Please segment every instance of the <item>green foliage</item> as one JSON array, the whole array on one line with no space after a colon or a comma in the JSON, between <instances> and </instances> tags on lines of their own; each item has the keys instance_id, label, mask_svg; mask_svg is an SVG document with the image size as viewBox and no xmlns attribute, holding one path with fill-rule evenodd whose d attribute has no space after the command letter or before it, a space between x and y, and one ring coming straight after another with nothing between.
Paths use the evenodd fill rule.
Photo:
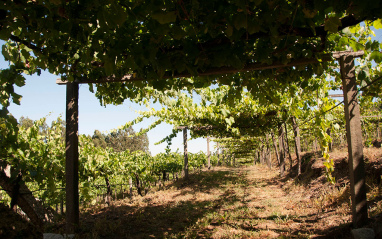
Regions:
<instances>
[{"instance_id":1,"label":"green foliage","mask_svg":"<svg viewBox=\"0 0 382 239\"><path fill-rule=\"evenodd\" d=\"M150 129L164 122L174 125L173 133L163 140L169 141L179 131L178 126L189 126L193 137L212 136L219 138L229 137L233 140L231 146L236 148L238 140L242 143L251 141L251 147L262 147L256 140L264 141L264 136L270 133L280 123L287 121L290 116L296 117L299 123L310 125L312 134L320 140L326 161L328 176L332 170L332 162L326 151L330 139L325 132L334 116L329 113L334 103L326 97L330 85L325 81L328 76L336 77L330 88L335 90L340 83L337 62L328 62L254 71L233 72L258 64L268 65L278 62L286 64L303 59L321 59L323 54L341 50L365 50L365 55L356 68L359 83L365 97L380 98L382 90L380 66L382 60L379 43L371 40L370 25L380 29L382 1L323 1L316 5L314 1L244 1L240 0L180 1L125 1L121 0L91 1L17 1L5 0L0 9L0 39L8 42L2 46L2 54L9 63L9 67L0 71L0 102L2 106L0 113L1 149L2 159L27 173L27 180L36 181L40 187L56 187L53 179L39 176L51 167L61 181L62 175L58 173L62 164L62 125L58 122L43 134L40 129L45 121L36 121L29 129L18 128L15 120L7 111L10 101L19 104L22 97L14 91L14 86L22 86L26 83L23 74L39 74L41 70L47 70L69 81L126 77L126 82L97 84L96 95L102 104L121 104L126 98L140 103L151 98L165 106L162 110L144 112L137 122L149 117L159 118L148 129L137 133L143 135ZM143 137L140 143L129 143L127 135L131 135L129 123L119 130L106 135L95 132L93 143L104 148L94 146L90 138L82 137L81 171L83 195L88 195L90 182L123 168L129 173L124 174L139 180L150 180L155 171L150 163L151 157L144 153L126 153L140 148L146 151L147 140ZM201 104L196 104L182 89L191 94L193 89L203 97ZM167 155L174 160L170 168L178 168L175 157ZM170 167L170 162L162 162L159 167ZM208 89L212 84L218 89Z\"/></svg>"},{"instance_id":2,"label":"green foliage","mask_svg":"<svg viewBox=\"0 0 382 239\"><path fill-rule=\"evenodd\" d=\"M148 139L147 134L143 132L135 133L134 129L130 126L131 127L114 130L106 135L97 130L96 129L92 137L95 146L104 147L102 148L111 147L117 152L128 150L131 152L137 151L138 150L146 152L149 152L149 143Z\"/></svg>"},{"instance_id":3,"label":"green foliage","mask_svg":"<svg viewBox=\"0 0 382 239\"><path fill-rule=\"evenodd\" d=\"M3 14L0 20L0 39L10 42L3 46L3 56L11 62L10 67L2 74L16 74L17 77L0 77L12 85L23 85L24 79L20 73L26 70L29 74L37 73L42 69L61 76L69 81L85 79L103 79L110 76L118 78L128 74L137 80L128 81L124 83L105 83L97 85L97 96L102 104L120 104L127 98L139 101L151 94L147 90L152 87L160 91L175 89L206 87L216 83L227 85L234 81L239 86L246 86L252 94L264 94L264 87L257 87L264 82L281 90L291 82L300 83L298 76L307 79L329 69L329 64L323 64L319 67L309 65L305 67L287 67L282 71L268 70L252 73L245 72L229 75L222 71L217 70L216 76L199 76L208 70L232 68L239 70L253 63L270 64L276 62L288 63L297 59L305 58L320 57L320 53L325 53L340 49L339 45L357 42L357 38L345 36L340 31L361 22L380 18L381 3L335 1L316 4L294 1L261 1L223 0L179 2L175 1L127 1L123 0L91 1L41 1L17 2L6 0L1 8ZM5 98L12 97L14 102L18 102L18 97L11 88L7 88ZM192 79L173 78L177 75L191 77L196 76ZM381 20L377 20L373 25L378 28ZM353 44L353 49L360 48L360 44ZM265 79L279 79L274 82Z\"/></svg>"},{"instance_id":4,"label":"green foliage","mask_svg":"<svg viewBox=\"0 0 382 239\"><path fill-rule=\"evenodd\" d=\"M50 198L52 202L58 203L64 196L58 188L64 187L64 175L65 149L62 137L63 127L61 119L53 122L51 127L46 128L45 118L33 122L30 127L18 126L14 119L13 124L8 123L8 132L4 135L6 140L1 142L6 142L11 137L17 137L16 139L12 138L12 144L2 145L3 149L6 154L2 156L2 162L11 166L11 177L15 177L20 171L24 177L22 179L31 189L36 191L39 198ZM17 132L17 135L9 133L12 132Z\"/></svg>"},{"instance_id":5,"label":"green foliage","mask_svg":"<svg viewBox=\"0 0 382 239\"><path fill-rule=\"evenodd\" d=\"M33 126L33 120L31 120L31 119L27 117L25 119L22 115L18 121L20 125L21 126L25 128L26 129L27 129Z\"/></svg>"},{"instance_id":6,"label":"green foliage","mask_svg":"<svg viewBox=\"0 0 382 239\"><path fill-rule=\"evenodd\" d=\"M10 164L12 173L22 172L24 181L37 198L44 200L45 204L52 206L64 200L65 176L65 143L62 136L65 131L63 121L59 118L48 127L44 118L32 122L33 123L29 128L19 124L12 116L8 116L8 121L3 121L0 125L1 135L2 163ZM132 152L128 150L118 151L110 147L101 147L95 146L93 137L79 135L79 179L80 201L84 204L95 203L97 195L105 193L106 189L101 189L105 178L109 178L110 184L127 184L130 178L141 185L141 189L148 187L164 172L173 174L182 172L184 158L183 154L176 152L168 152L159 154L153 157L146 152L138 150ZM206 164L206 156L202 153L189 156L190 169L199 168ZM27 118L22 118L21 123L30 122Z\"/></svg>"},{"instance_id":7,"label":"green foliage","mask_svg":"<svg viewBox=\"0 0 382 239\"><path fill-rule=\"evenodd\" d=\"M13 152L17 150L18 147L17 142L17 138L19 129L17 126L17 121L12 115L4 113L4 111L0 111L0 113L5 115L1 115L0 120L0 156L2 160L8 161L8 158L12 157Z\"/></svg>"},{"instance_id":8,"label":"green foliage","mask_svg":"<svg viewBox=\"0 0 382 239\"><path fill-rule=\"evenodd\" d=\"M335 33L338 32L338 29L341 25L342 27L342 24L339 17L337 16L335 17L329 17L329 18L325 20L325 30L327 30L327 31Z\"/></svg>"}]
</instances>

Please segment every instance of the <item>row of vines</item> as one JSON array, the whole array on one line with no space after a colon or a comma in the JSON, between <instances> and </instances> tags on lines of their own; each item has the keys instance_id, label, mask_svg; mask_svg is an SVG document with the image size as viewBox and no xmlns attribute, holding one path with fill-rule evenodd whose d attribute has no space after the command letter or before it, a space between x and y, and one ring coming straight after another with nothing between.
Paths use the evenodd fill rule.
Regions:
<instances>
[{"instance_id":1,"label":"row of vines","mask_svg":"<svg viewBox=\"0 0 382 239\"><path fill-rule=\"evenodd\" d=\"M184 153L167 151L153 156L141 151L130 152L129 150L117 152L110 148L95 147L90 136L80 135L79 140L79 181L80 201L81 205L95 204L99 195L110 196L115 194L117 190L122 193L131 194L133 190L142 195L154 186L170 179L176 180L181 177L182 170L184 166ZM65 143L63 135L65 127L60 118L52 122L51 126L42 133L42 127L45 122L45 117L34 122L33 126L27 129L17 124L17 150L11 151L12 159L10 163L11 178L15 179L16 175L21 175L21 182L25 184L33 194L34 197L42 201L46 207L53 207L63 203L65 199ZM207 155L202 152L188 154L190 172L197 172L207 164ZM1 190L0 195L1 201L8 204L11 200L7 195L6 190ZM211 154L210 158L212 165L217 165L217 157ZM19 194L27 193L20 190Z\"/></svg>"},{"instance_id":2,"label":"row of vines","mask_svg":"<svg viewBox=\"0 0 382 239\"><path fill-rule=\"evenodd\" d=\"M296 170L293 174L301 174L301 152L315 151L320 151L325 157L325 153L329 156L325 163L328 179L333 182L335 179L331 177L330 173L334 170L333 160L330 156L331 151L335 149L347 149L346 128L345 119L343 114L344 110L342 104L337 103L337 106L324 113L316 109L310 109L304 117L297 117L289 112L288 116L281 120L262 135L248 137L235 137L217 138L215 139L222 151L234 158L233 162L237 159L244 159L245 162L251 161L255 163L259 162L268 165L269 167L276 166L283 167L282 172L287 168ZM364 147L375 147L380 148L382 140L382 106L380 98L372 101L361 98L361 110L362 138Z\"/></svg>"},{"instance_id":3,"label":"row of vines","mask_svg":"<svg viewBox=\"0 0 382 239\"><path fill-rule=\"evenodd\" d=\"M331 138L327 131L343 130L344 120L336 115L336 102L328 97L329 90L338 90L342 82L339 65L334 59L333 52L344 51L365 52L356 68L358 90L371 102L381 99L382 79L382 44L373 38L373 29L382 29L381 3L377 1L314 1L244 1L240 0L180 1L52 1L8 1L0 6L0 39L7 41L2 48L3 57L10 63L8 68L0 71L0 178L3 199L6 193L13 195L12 199L23 193L20 185L23 181L36 197L51 205L63 201L65 184L65 149L62 123L58 119L46 134L40 134L43 119L28 129L19 128L7 109L12 102L19 105L21 97L13 87L25 85L25 74L40 74L42 70L59 75L64 82L90 82L90 91L94 92L102 105L121 104L128 99L142 104L151 100L162 105L163 109L144 112L135 122L151 117L159 119L146 129L148 130L164 122L174 125L173 133L162 140L169 142L184 127L190 129L191 137L214 137L230 155L253 157L271 141L285 137L283 131L295 131L297 126L320 144L328 174L334 168L329 153ZM116 152L109 148L103 149L94 146L88 136L79 137L79 184L81 204L93 203L98 193L105 189L96 185L105 185L110 196L112 185L126 184L131 180L140 195L159 179L171 174L176 178L182 168L182 154L167 152L153 157L141 152ZM189 156L190 169L200 167L206 163L206 155ZM73 210L68 218L68 232L73 232L78 221L77 210ZM199 105L190 96L195 92L203 98ZM369 124L364 120L364 134L370 136ZM77 194L67 204L77 208ZM13 188L7 187L6 180L13 182ZM280 156L281 169L284 162Z\"/></svg>"}]
</instances>

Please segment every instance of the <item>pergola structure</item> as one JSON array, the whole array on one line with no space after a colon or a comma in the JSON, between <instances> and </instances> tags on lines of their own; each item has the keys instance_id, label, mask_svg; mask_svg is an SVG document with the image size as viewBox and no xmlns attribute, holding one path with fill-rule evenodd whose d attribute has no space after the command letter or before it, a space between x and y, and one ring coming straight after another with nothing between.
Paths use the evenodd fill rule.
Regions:
<instances>
[{"instance_id":1,"label":"pergola structure","mask_svg":"<svg viewBox=\"0 0 382 239\"><path fill-rule=\"evenodd\" d=\"M44 69L61 76L67 88L66 139L66 162L67 232L73 234L79 223L78 170L78 85L84 83L97 83L97 95L103 104L120 104L127 98L139 100L151 96L149 90L154 89L162 93L170 89L199 88L213 84L234 85L239 88L246 87L255 98L266 95L258 86L269 87L269 94L280 91L292 84L302 88L311 83L310 78L327 70L333 58L339 60L342 74L349 147L349 158L354 224L357 228L367 221L366 200L359 112L353 60L362 52L338 52L322 55L329 52L344 50L351 46L356 51L364 48L377 63L382 62L381 45L366 39L367 31L362 32L359 24L363 22L382 28L382 2L369 0L341 0L335 1L303 0L274 0L270 1L256 0L247 1L243 0L153 0L149 1L137 0L72 1L56 0L20 1L4 0L0 6L0 39L9 42L3 46L3 55L12 63L2 76L2 106L7 114L10 98L16 100L20 97L14 91L14 85L21 85L25 83L24 71L34 75ZM382 86L372 87L379 90Z\"/></svg>"},{"instance_id":2,"label":"pergola structure","mask_svg":"<svg viewBox=\"0 0 382 239\"><path fill-rule=\"evenodd\" d=\"M329 61L335 59L340 62L340 68L342 79L346 124L349 159L349 172L351 191L353 223L356 228L363 225L367 220L365 173L363 156L363 152L360 109L357 100L357 88L355 74L354 59L363 55L363 51L354 52L348 51L342 52L335 52L329 55L325 55L322 61ZM79 96L78 89L79 84L86 83L117 82L142 80L131 75L127 75L121 78L112 77L94 81L90 79L77 79L73 82L68 82L57 80L57 84L65 84L67 88L66 111L66 211L67 233L73 233L79 225L79 204L78 181L78 99ZM234 73L238 72L287 67L321 62L315 59L309 59L293 61L287 64L277 63L270 65L256 63L239 70L229 67L218 69L211 69L199 74L202 75L212 75L224 73ZM185 146L185 161L184 176L188 178L187 135L186 126L183 131ZM172 76L175 77L186 77L191 76L186 74Z\"/></svg>"}]
</instances>

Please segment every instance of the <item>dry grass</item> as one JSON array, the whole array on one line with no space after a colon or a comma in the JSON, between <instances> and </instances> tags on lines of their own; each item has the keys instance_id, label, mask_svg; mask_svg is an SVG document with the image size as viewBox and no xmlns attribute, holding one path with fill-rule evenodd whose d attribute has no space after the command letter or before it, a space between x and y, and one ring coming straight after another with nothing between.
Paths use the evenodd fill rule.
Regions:
<instances>
[{"instance_id":1,"label":"dry grass","mask_svg":"<svg viewBox=\"0 0 382 239\"><path fill-rule=\"evenodd\" d=\"M209 171L205 170L198 174L191 175L188 183L182 180L166 184L165 190L157 191L153 190L144 197L137 196L130 199L115 201L112 206L100 205L84 210L81 215L81 231L77 238L259 238L350 238L351 221L349 189L347 175L346 153L340 152L330 154L335 158L337 185L329 185L322 174L322 161L317 154L308 155L302 177L293 178L289 175L280 179L277 169L270 170L264 166L243 166L239 168L219 167ZM370 202L370 216L376 215L382 212L381 188L372 177L368 181L369 187L368 198ZM366 151L367 169L381 167L378 160L382 160L382 152Z\"/></svg>"}]
</instances>

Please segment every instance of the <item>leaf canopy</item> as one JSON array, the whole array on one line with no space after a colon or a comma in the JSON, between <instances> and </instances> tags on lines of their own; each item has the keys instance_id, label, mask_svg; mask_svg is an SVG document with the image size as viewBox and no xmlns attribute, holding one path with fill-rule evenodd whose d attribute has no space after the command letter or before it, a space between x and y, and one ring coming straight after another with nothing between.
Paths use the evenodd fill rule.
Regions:
<instances>
[{"instance_id":1,"label":"leaf canopy","mask_svg":"<svg viewBox=\"0 0 382 239\"><path fill-rule=\"evenodd\" d=\"M256 83L266 79L277 79L282 85L299 80L295 75L302 75L308 78L323 71L322 67L327 68L327 63L318 68L310 65L303 67L289 67L279 73L269 69L253 74L227 74L223 69L230 68L240 70L253 63L271 64L275 62L287 63L300 58L313 58L320 54L336 50L335 39L328 36L350 26L355 25L366 20L375 20L382 17L382 2L362 1L275 0L271 1L213 0L208 1L192 0L171 1L143 0L86 0L82 1L44 0L17 1L5 0L0 7L0 39L13 42L3 53L11 62L24 62L20 65L33 73L33 69L46 69L70 81L87 79L100 82L106 78L121 78L129 74L131 77L124 83L102 83L97 86L97 95L103 104L111 103L120 104L124 99L140 97L142 87L150 86L162 91L173 88L192 88L205 87L214 83L227 84L233 81L251 86L253 91ZM211 76L199 77L207 71L216 72ZM236 79L257 79L245 82ZM25 50L32 50L34 54L28 55ZM196 77L190 80L181 77Z\"/></svg>"}]
</instances>

